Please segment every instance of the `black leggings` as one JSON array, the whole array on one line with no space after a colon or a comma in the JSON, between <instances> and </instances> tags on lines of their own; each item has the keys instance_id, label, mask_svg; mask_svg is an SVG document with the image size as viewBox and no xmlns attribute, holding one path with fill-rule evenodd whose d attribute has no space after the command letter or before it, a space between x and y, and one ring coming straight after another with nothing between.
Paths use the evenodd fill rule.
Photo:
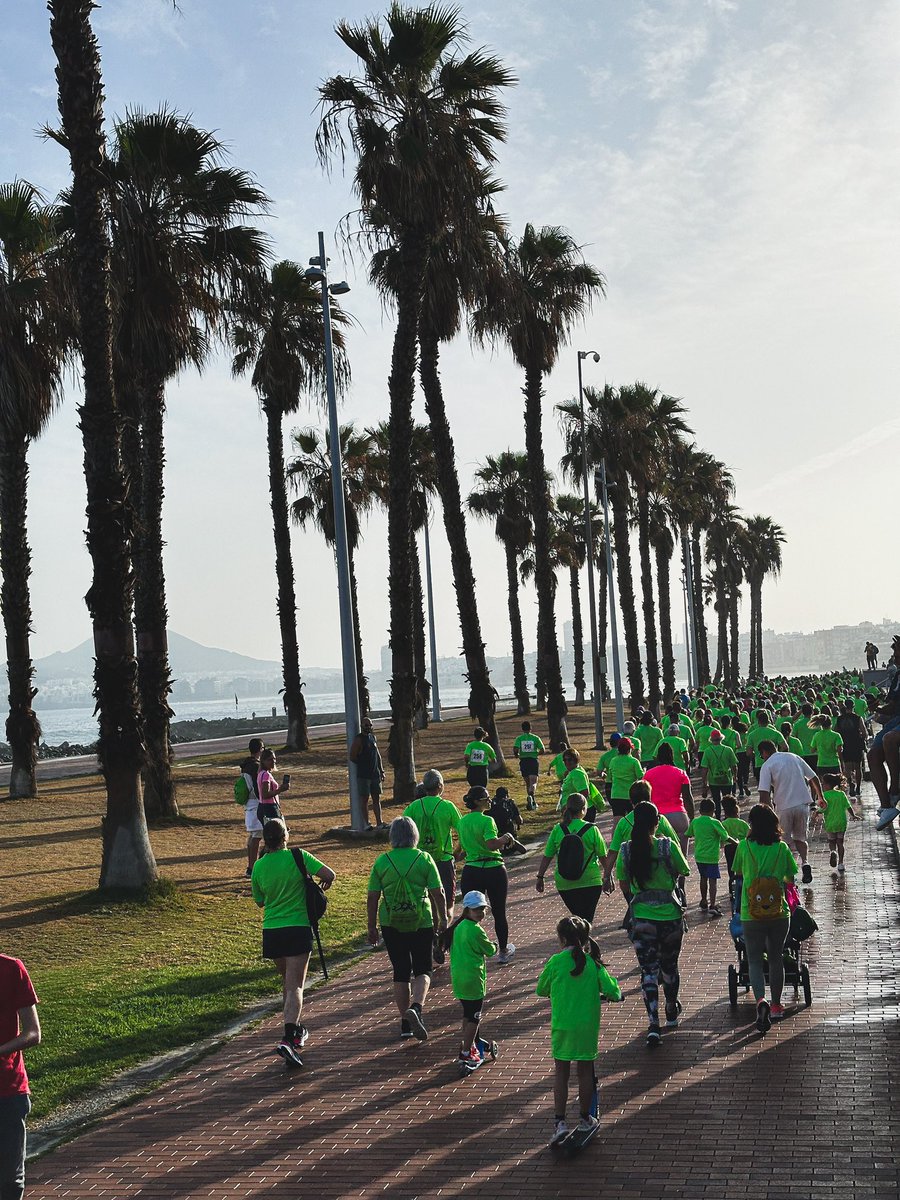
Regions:
<instances>
[{"instance_id":1,"label":"black leggings","mask_svg":"<svg viewBox=\"0 0 900 1200\"><path fill-rule=\"evenodd\" d=\"M559 896L572 914L583 918L592 924L594 920L598 903L603 890L601 885L569 889L559 892Z\"/></svg>"},{"instance_id":2,"label":"black leggings","mask_svg":"<svg viewBox=\"0 0 900 1200\"><path fill-rule=\"evenodd\" d=\"M487 896L492 912L498 944L501 951L505 949L508 943L509 929L506 914L506 904L508 889L508 877L506 868L502 864L495 867L477 867L466 863L463 869L460 880L460 891L463 895L472 890L481 891Z\"/></svg>"},{"instance_id":3,"label":"black leggings","mask_svg":"<svg viewBox=\"0 0 900 1200\"><path fill-rule=\"evenodd\" d=\"M749 753L743 752L737 755L738 785L739 790L744 791L749 791L750 756Z\"/></svg>"},{"instance_id":4,"label":"black leggings","mask_svg":"<svg viewBox=\"0 0 900 1200\"><path fill-rule=\"evenodd\" d=\"M651 1025L659 1025L658 996L659 983L662 982L669 1015L674 1015L680 983L678 962L683 936L683 921L655 921L635 919L629 935L637 956L641 971L641 989Z\"/></svg>"}]
</instances>

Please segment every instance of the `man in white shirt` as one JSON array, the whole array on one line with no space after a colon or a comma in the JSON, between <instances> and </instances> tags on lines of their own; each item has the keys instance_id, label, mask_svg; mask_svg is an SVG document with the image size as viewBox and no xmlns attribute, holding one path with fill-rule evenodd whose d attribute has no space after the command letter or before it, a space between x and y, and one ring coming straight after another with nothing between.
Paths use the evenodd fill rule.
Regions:
<instances>
[{"instance_id":1,"label":"man in white shirt","mask_svg":"<svg viewBox=\"0 0 900 1200\"><path fill-rule=\"evenodd\" d=\"M811 797L814 802L824 800L822 788L815 771L800 756L784 751L777 751L772 741L764 740L759 743L758 750L763 761L759 776L759 802L776 810L785 838L792 842L802 864L802 883L812 883L812 871L808 861L808 831Z\"/></svg>"}]
</instances>

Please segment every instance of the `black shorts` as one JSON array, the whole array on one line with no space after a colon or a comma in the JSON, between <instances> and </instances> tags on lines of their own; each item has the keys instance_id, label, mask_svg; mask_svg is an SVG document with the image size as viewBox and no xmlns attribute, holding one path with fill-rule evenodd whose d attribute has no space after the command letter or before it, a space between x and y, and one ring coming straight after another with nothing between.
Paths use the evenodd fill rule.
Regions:
<instances>
[{"instance_id":1,"label":"black shorts","mask_svg":"<svg viewBox=\"0 0 900 1200\"><path fill-rule=\"evenodd\" d=\"M522 776L526 778L530 776L538 776L540 771L538 758L520 758L520 771Z\"/></svg>"},{"instance_id":2,"label":"black shorts","mask_svg":"<svg viewBox=\"0 0 900 1200\"><path fill-rule=\"evenodd\" d=\"M474 787L479 786L487 788L489 776L488 766L477 765L467 767L466 779L470 787Z\"/></svg>"},{"instance_id":3,"label":"black shorts","mask_svg":"<svg viewBox=\"0 0 900 1200\"><path fill-rule=\"evenodd\" d=\"M462 1009L463 1018L468 1021L479 1023L482 1018L482 1011L484 1002L484 998L470 1000L461 998L460 1002Z\"/></svg>"},{"instance_id":4,"label":"black shorts","mask_svg":"<svg viewBox=\"0 0 900 1200\"><path fill-rule=\"evenodd\" d=\"M613 816L617 818L622 818L632 811L632 804L630 798L624 799L614 799L610 797L609 803Z\"/></svg>"},{"instance_id":5,"label":"black shorts","mask_svg":"<svg viewBox=\"0 0 900 1200\"><path fill-rule=\"evenodd\" d=\"M262 957L270 959L276 959L290 957L298 957L310 953L312 949L312 929L308 926L290 926L268 929L263 929L262 946Z\"/></svg>"},{"instance_id":6,"label":"black shorts","mask_svg":"<svg viewBox=\"0 0 900 1200\"><path fill-rule=\"evenodd\" d=\"M408 932L402 932L387 926L382 926L381 930L385 946L393 968L393 978L395 982L409 983L412 977L430 976L432 972L432 954L434 935L433 926Z\"/></svg>"}]
</instances>

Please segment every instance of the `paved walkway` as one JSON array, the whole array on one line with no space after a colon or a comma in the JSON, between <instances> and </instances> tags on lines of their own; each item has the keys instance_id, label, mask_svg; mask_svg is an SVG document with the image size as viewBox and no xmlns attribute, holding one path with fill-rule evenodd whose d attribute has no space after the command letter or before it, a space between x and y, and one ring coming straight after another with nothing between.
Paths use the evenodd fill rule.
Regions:
<instances>
[{"instance_id":1,"label":"paved walkway","mask_svg":"<svg viewBox=\"0 0 900 1200\"><path fill-rule=\"evenodd\" d=\"M814 1006L798 1009L762 1039L750 1025L752 1003L729 1010L725 970L733 955L726 922L700 918L695 878L689 884L691 929L682 955L684 1023L656 1052L644 1047L645 1018L632 951L620 930L620 899L605 900L598 915L599 942L626 992L625 1003L605 1008L600 1048L602 1133L579 1159L557 1164L546 1150L552 1107L547 1006L534 995L534 981L553 946L552 927L565 910L552 889L541 899L533 891L534 862L520 864L511 889L511 928L520 950L510 967L491 967L485 1032L501 1040L501 1059L460 1082L450 1061L456 1052L457 1009L442 971L428 1007L429 1042L398 1047L386 956L378 954L308 997L305 1019L312 1031L304 1071L289 1073L271 1051L280 1027L275 1021L240 1036L160 1089L29 1167L28 1196L197 1200L366 1197L607 1198L708 1197L712 1200L892 1199L900 1195L900 1158L896 1099L900 1091L900 951L897 922L900 878L893 840L874 831L874 798L867 787L865 823L850 828L847 878L831 879L823 841L814 842L815 883L809 903L821 929L810 945Z\"/></svg>"}]
</instances>

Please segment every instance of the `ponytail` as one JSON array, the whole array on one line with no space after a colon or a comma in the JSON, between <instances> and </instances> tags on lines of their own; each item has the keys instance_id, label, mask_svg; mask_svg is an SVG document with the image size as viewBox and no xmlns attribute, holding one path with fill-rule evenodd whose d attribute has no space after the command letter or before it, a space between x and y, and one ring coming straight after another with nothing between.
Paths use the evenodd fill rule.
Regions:
<instances>
[{"instance_id":1,"label":"ponytail","mask_svg":"<svg viewBox=\"0 0 900 1200\"><path fill-rule=\"evenodd\" d=\"M454 933L457 927L464 921L468 919L467 915L468 909L464 908L461 915L453 921L450 924L444 932L442 940L443 947L447 952L451 949Z\"/></svg>"},{"instance_id":2,"label":"ponytail","mask_svg":"<svg viewBox=\"0 0 900 1200\"><path fill-rule=\"evenodd\" d=\"M580 976L584 970L588 956L601 966L600 948L591 936L591 927L589 922L583 918L575 916L567 916L557 924L557 934L571 952L575 965L570 974L575 977Z\"/></svg>"},{"instance_id":3,"label":"ponytail","mask_svg":"<svg viewBox=\"0 0 900 1200\"><path fill-rule=\"evenodd\" d=\"M653 848L654 834L659 822L659 811L651 801L642 801L633 808L634 817L630 845L630 874L640 887L644 887L653 870Z\"/></svg>"},{"instance_id":4,"label":"ponytail","mask_svg":"<svg viewBox=\"0 0 900 1200\"><path fill-rule=\"evenodd\" d=\"M578 818L583 819L587 804L587 800L583 792L574 792L568 797L566 807L561 822L562 828L567 831L570 824L573 819Z\"/></svg>"}]
</instances>

